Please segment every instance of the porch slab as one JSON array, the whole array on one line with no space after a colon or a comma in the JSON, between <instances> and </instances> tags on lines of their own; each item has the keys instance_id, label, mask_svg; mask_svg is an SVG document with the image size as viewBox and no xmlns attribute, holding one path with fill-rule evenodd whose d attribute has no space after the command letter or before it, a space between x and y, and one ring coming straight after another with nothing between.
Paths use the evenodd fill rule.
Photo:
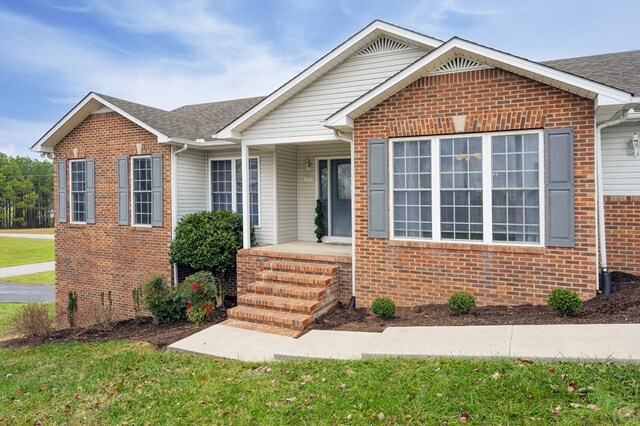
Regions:
<instances>
[{"instance_id":1,"label":"porch slab","mask_svg":"<svg viewBox=\"0 0 640 426\"><path fill-rule=\"evenodd\" d=\"M252 247L250 251L258 252L279 253L292 253L314 255L320 255L344 257L351 257L352 253L352 248L350 244L323 243L319 243L304 241L293 241L293 242L271 245Z\"/></svg>"}]
</instances>

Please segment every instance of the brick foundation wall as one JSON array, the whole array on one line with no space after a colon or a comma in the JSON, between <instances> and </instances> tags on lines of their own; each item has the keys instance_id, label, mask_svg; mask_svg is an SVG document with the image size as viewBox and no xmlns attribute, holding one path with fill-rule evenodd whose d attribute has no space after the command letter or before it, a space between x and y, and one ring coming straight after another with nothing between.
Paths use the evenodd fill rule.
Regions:
<instances>
[{"instance_id":1,"label":"brick foundation wall","mask_svg":"<svg viewBox=\"0 0 640 426\"><path fill-rule=\"evenodd\" d=\"M594 136L593 105L591 101L499 69L489 69L421 78L355 120L355 153L354 170L356 182L356 221L355 225L357 298L360 306L368 306L376 296L389 296L401 307L433 302L443 303L454 291L466 290L474 293L480 305L499 304L545 303L549 291L558 286L570 288L578 292L584 300L596 295L597 262L596 257L596 214L594 172ZM466 116L465 133L570 127L574 129L575 163L575 220L576 244L574 248L500 246L494 245L398 241L367 236L367 140L371 138L454 134L453 116Z\"/></svg>"},{"instance_id":2,"label":"brick foundation wall","mask_svg":"<svg viewBox=\"0 0 640 426\"><path fill-rule=\"evenodd\" d=\"M237 296L246 294L246 285L255 281L254 274L265 269L265 265L269 262L281 260L288 261L338 265L340 269L338 278L339 280L339 290L338 300L345 304L348 303L351 296L351 285L352 281L351 276L352 267L351 262L351 257L347 256L334 256L278 252L266 251L256 248L249 250L240 250L237 255Z\"/></svg>"},{"instance_id":3,"label":"brick foundation wall","mask_svg":"<svg viewBox=\"0 0 640 426\"><path fill-rule=\"evenodd\" d=\"M605 196L605 209L607 253L607 258L608 266L610 271L619 271L633 274L640 275L640 196Z\"/></svg>"},{"instance_id":4,"label":"brick foundation wall","mask_svg":"<svg viewBox=\"0 0 640 426\"><path fill-rule=\"evenodd\" d=\"M154 135L116 113L92 114L55 146L55 159L74 159L74 149L77 149L77 159L95 158L95 168L96 224L85 224L59 223L56 210L55 225L56 267L56 305L58 326L67 327L66 312L69 291L77 291L79 324L87 325L95 322L94 307L100 303L100 292L112 292L114 319L122 319L134 316L132 290L154 275L163 274L171 281L172 273L168 257L168 251L171 239L171 197L170 147L159 145ZM164 206L162 227L139 227L118 225L117 157L137 155L136 144L142 144L142 154L163 154ZM57 174L54 178L56 192L53 199L57 200Z\"/></svg>"}]
</instances>

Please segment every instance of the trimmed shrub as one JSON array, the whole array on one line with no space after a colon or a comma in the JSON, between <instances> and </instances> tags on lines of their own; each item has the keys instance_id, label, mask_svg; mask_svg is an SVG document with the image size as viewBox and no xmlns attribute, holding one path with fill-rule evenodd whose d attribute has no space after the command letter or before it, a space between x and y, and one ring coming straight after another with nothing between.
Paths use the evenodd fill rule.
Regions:
<instances>
[{"instance_id":1,"label":"trimmed shrub","mask_svg":"<svg viewBox=\"0 0 640 426\"><path fill-rule=\"evenodd\" d=\"M582 308L582 301L576 292L560 288L554 290L549 294L547 303L548 307L564 316L573 316L578 314Z\"/></svg>"},{"instance_id":2,"label":"trimmed shrub","mask_svg":"<svg viewBox=\"0 0 640 426\"><path fill-rule=\"evenodd\" d=\"M10 319L10 329L16 333L26 337L46 337L50 335L54 327L54 316L47 305L43 303L30 303L17 311Z\"/></svg>"},{"instance_id":3,"label":"trimmed shrub","mask_svg":"<svg viewBox=\"0 0 640 426\"><path fill-rule=\"evenodd\" d=\"M388 318L394 316L396 309L395 303L389 298L379 297L374 300L371 306L371 309L373 313L381 317Z\"/></svg>"},{"instance_id":4,"label":"trimmed shrub","mask_svg":"<svg viewBox=\"0 0 640 426\"><path fill-rule=\"evenodd\" d=\"M204 211L183 216L179 221L175 230L175 237L170 246L170 262L187 265L197 270L209 271L223 281L228 282L231 275L235 270L236 264L236 252L243 247L242 224L242 218L239 214L228 211ZM255 243L254 229L252 225L251 230L251 242Z\"/></svg>"},{"instance_id":5,"label":"trimmed shrub","mask_svg":"<svg viewBox=\"0 0 640 426\"><path fill-rule=\"evenodd\" d=\"M69 324L71 328L75 327L77 321L78 303L78 299L77 292L73 291L69 291L68 294L67 315L67 319Z\"/></svg>"},{"instance_id":6,"label":"trimmed shrub","mask_svg":"<svg viewBox=\"0 0 640 426\"><path fill-rule=\"evenodd\" d=\"M195 323L200 323L210 318L215 308L223 304L225 291L224 287L219 280L209 272L203 271L188 276L182 284L178 288L177 292L181 294L183 299L186 303L186 315L188 320Z\"/></svg>"},{"instance_id":7,"label":"trimmed shrub","mask_svg":"<svg viewBox=\"0 0 640 426\"><path fill-rule=\"evenodd\" d=\"M154 323L159 324L170 324L185 319L185 309L186 303L180 293L171 291L168 285L166 277L162 276L155 276L145 283L142 288L142 295L146 307L152 314Z\"/></svg>"},{"instance_id":8,"label":"trimmed shrub","mask_svg":"<svg viewBox=\"0 0 640 426\"><path fill-rule=\"evenodd\" d=\"M448 306L450 311L453 315L461 315L470 313L472 309L476 306L476 302L474 297L471 293L463 291L453 293L451 297L447 301Z\"/></svg>"}]
</instances>

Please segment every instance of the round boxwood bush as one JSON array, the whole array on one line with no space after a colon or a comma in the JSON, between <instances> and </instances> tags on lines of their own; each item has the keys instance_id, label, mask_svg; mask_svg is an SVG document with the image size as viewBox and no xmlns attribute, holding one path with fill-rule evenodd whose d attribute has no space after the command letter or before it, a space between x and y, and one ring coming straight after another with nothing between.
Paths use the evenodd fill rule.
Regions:
<instances>
[{"instance_id":1,"label":"round boxwood bush","mask_svg":"<svg viewBox=\"0 0 640 426\"><path fill-rule=\"evenodd\" d=\"M560 288L554 290L549 294L547 303L549 308L559 313L564 316L571 316L576 315L582 310L582 301L576 292Z\"/></svg>"},{"instance_id":2,"label":"round boxwood bush","mask_svg":"<svg viewBox=\"0 0 640 426\"><path fill-rule=\"evenodd\" d=\"M228 211L203 211L184 216L179 221L175 230L175 237L170 246L170 262L191 266L193 269L208 271L228 283L229 278L235 269L237 251L243 247L242 227L242 218L239 214ZM252 225L251 231L253 244L255 239Z\"/></svg>"},{"instance_id":3,"label":"round boxwood bush","mask_svg":"<svg viewBox=\"0 0 640 426\"><path fill-rule=\"evenodd\" d=\"M378 316L386 318L391 317L395 314L396 308L395 304L390 298L379 297L374 300L371 306L372 312Z\"/></svg>"},{"instance_id":4,"label":"round boxwood bush","mask_svg":"<svg viewBox=\"0 0 640 426\"><path fill-rule=\"evenodd\" d=\"M470 292L463 291L453 293L451 297L447 301L450 312L454 315L459 315L468 314L476 306L476 302L474 297Z\"/></svg>"}]
</instances>

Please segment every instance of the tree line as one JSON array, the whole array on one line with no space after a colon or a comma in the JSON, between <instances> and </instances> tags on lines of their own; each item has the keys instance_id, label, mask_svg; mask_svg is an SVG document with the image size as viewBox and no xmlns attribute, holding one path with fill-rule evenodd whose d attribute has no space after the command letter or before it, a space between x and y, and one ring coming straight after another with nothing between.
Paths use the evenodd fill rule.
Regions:
<instances>
[{"instance_id":1,"label":"tree line","mask_svg":"<svg viewBox=\"0 0 640 426\"><path fill-rule=\"evenodd\" d=\"M40 228L53 226L53 210L54 206L53 193L53 163L45 160L36 160L26 157L11 157L0 152L0 199L2 203L0 207L0 229L25 228Z\"/></svg>"}]
</instances>

